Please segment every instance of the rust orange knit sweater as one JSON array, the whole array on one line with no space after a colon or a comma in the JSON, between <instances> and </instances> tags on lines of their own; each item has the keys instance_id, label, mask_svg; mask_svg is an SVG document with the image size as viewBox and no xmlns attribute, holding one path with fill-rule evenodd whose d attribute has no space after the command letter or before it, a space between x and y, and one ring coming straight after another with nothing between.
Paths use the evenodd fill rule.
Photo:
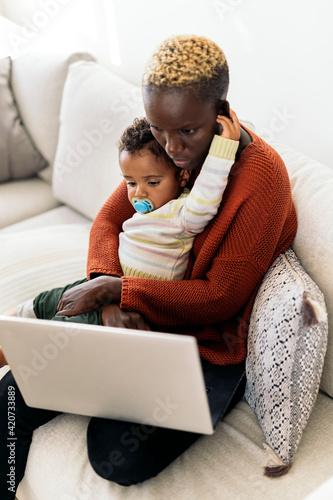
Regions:
<instances>
[{"instance_id":1,"label":"rust orange knit sweater","mask_svg":"<svg viewBox=\"0 0 333 500\"><path fill-rule=\"evenodd\" d=\"M256 292L267 269L277 256L291 245L296 233L297 219L292 199L289 178L283 161L275 151L256 135L249 131L253 142L245 148L239 159L233 166L229 176L229 182L218 213L202 233L196 236L184 281L162 281L122 276L122 291L121 308L138 311L143 315L154 330L194 335L198 340L200 355L215 364L233 364L241 362L246 357L246 341L249 318ZM87 269L89 278L97 274L112 274L121 276L121 269L118 258L118 236L124 221L133 215L134 211L127 198L126 185L124 181L110 197L97 215L91 230Z\"/></svg>"}]
</instances>

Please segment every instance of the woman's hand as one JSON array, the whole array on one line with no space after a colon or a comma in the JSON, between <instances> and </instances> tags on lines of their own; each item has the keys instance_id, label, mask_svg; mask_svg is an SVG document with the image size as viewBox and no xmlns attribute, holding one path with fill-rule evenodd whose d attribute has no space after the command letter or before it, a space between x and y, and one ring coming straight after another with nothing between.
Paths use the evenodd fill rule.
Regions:
<instances>
[{"instance_id":1,"label":"woman's hand","mask_svg":"<svg viewBox=\"0 0 333 500\"><path fill-rule=\"evenodd\" d=\"M81 284L69 289L62 295L57 308L57 316L74 316L95 309L96 307L114 302L119 303L121 299L122 280L118 277L108 276L101 276L89 281Z\"/></svg>"},{"instance_id":2,"label":"woman's hand","mask_svg":"<svg viewBox=\"0 0 333 500\"><path fill-rule=\"evenodd\" d=\"M241 133L240 122L239 124L238 118L235 112L231 108L229 111L230 118L222 115L218 115L216 121L222 125L222 131L220 136L232 140L239 141Z\"/></svg>"},{"instance_id":3,"label":"woman's hand","mask_svg":"<svg viewBox=\"0 0 333 500\"><path fill-rule=\"evenodd\" d=\"M0 347L0 368L1 368L6 365L8 364L6 359L3 353L1 346Z\"/></svg>"},{"instance_id":4,"label":"woman's hand","mask_svg":"<svg viewBox=\"0 0 333 500\"><path fill-rule=\"evenodd\" d=\"M125 311L120 308L118 304L107 304L102 307L102 322L104 326L121 327L131 329L146 330L150 330L150 328L140 314L134 311Z\"/></svg>"}]
</instances>

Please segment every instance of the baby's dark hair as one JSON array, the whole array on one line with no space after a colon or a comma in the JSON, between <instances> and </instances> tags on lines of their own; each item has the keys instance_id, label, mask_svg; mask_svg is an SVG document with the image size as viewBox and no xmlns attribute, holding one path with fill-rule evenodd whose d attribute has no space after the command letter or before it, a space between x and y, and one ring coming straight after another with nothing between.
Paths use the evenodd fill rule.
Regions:
<instances>
[{"instance_id":1,"label":"baby's dark hair","mask_svg":"<svg viewBox=\"0 0 333 500\"><path fill-rule=\"evenodd\" d=\"M154 154L156 158L163 158L169 166L181 171L181 169L175 165L162 146L156 140L151 131L150 126L146 118L135 118L132 125L128 126L124 131L120 139L117 144L120 153L125 150L131 154L140 153L143 149L147 149Z\"/></svg>"}]
</instances>

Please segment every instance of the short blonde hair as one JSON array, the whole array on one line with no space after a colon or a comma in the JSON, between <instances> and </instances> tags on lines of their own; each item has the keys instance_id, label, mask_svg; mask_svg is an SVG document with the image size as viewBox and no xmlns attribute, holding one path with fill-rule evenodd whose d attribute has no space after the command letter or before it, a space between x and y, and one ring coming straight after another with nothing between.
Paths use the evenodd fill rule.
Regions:
<instances>
[{"instance_id":1,"label":"short blonde hair","mask_svg":"<svg viewBox=\"0 0 333 500\"><path fill-rule=\"evenodd\" d=\"M202 36L188 35L177 35L169 38L160 44L153 53L147 63L143 77L143 85L149 87L162 87L184 89L188 89L202 93L211 98L218 99L226 96L229 83L229 73L227 61L224 53L216 43Z\"/></svg>"}]
</instances>

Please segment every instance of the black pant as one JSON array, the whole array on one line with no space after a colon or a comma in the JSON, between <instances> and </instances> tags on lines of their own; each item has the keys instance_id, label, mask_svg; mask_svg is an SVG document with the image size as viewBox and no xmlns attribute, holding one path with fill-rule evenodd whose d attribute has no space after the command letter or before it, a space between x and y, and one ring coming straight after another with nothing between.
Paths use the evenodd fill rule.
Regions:
<instances>
[{"instance_id":1,"label":"black pant","mask_svg":"<svg viewBox=\"0 0 333 500\"><path fill-rule=\"evenodd\" d=\"M158 474L199 438L200 434L113 420L93 417L90 421L87 432L88 459L96 473L104 478L127 486L141 482ZM9 371L0 382L0 499L5 500L14 500L17 487L23 477L34 430L56 417L59 412L27 407L11 373ZM217 366L202 360L203 369L214 427L241 397L244 390L244 364L229 366Z\"/></svg>"}]
</instances>

